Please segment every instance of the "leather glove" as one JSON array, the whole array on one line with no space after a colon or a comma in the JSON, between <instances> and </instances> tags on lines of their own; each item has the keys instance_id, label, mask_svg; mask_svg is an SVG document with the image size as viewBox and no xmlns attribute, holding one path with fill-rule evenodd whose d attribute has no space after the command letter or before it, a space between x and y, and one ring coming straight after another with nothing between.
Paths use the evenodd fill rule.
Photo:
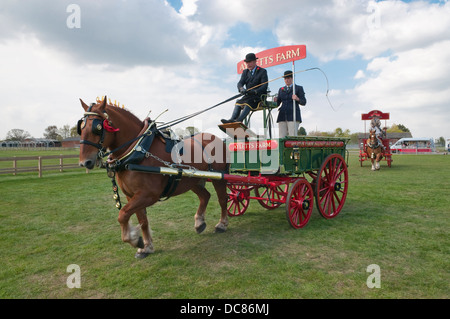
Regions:
<instances>
[{"instance_id":1,"label":"leather glove","mask_svg":"<svg viewBox=\"0 0 450 319\"><path fill-rule=\"evenodd\" d=\"M243 87L242 86L239 90L239 93L244 94L248 93L247 92L247 90Z\"/></svg>"}]
</instances>

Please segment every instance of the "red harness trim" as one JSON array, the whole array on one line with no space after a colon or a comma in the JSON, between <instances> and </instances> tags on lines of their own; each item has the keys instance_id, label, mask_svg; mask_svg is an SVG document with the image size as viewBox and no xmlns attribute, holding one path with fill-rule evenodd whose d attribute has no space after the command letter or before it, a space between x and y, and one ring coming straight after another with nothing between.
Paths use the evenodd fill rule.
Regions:
<instances>
[{"instance_id":1,"label":"red harness trim","mask_svg":"<svg viewBox=\"0 0 450 319\"><path fill-rule=\"evenodd\" d=\"M121 130L117 128L115 128L111 126L109 121L105 119L103 123L103 126L106 131L111 132L117 132Z\"/></svg>"}]
</instances>

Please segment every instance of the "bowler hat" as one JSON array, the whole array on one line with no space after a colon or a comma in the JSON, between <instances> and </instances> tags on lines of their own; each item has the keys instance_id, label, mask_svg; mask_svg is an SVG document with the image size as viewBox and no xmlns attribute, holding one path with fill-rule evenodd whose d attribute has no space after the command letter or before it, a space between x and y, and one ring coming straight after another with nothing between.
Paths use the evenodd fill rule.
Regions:
<instances>
[{"instance_id":1,"label":"bowler hat","mask_svg":"<svg viewBox=\"0 0 450 319\"><path fill-rule=\"evenodd\" d=\"M293 77L293 72L289 70L287 71L285 71L284 74L283 78L289 78Z\"/></svg>"},{"instance_id":2,"label":"bowler hat","mask_svg":"<svg viewBox=\"0 0 450 319\"><path fill-rule=\"evenodd\" d=\"M249 62L254 61L258 59L254 53L250 53L246 55L244 62Z\"/></svg>"}]
</instances>

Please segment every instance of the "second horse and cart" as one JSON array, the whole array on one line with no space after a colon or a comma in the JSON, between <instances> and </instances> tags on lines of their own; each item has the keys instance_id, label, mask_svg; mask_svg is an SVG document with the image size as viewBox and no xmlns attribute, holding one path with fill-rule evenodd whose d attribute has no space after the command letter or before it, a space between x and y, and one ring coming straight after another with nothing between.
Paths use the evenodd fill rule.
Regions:
<instances>
[{"instance_id":1,"label":"second horse and cart","mask_svg":"<svg viewBox=\"0 0 450 319\"><path fill-rule=\"evenodd\" d=\"M386 122L390 117L390 113L384 113L379 110L373 110L367 113L362 113L361 118L365 124L364 136L360 144L359 161L362 168L363 162L367 160L370 160L372 164L372 170L375 171L380 169L380 161L385 160L390 169L392 161L393 161L390 146L391 142L387 137L387 129ZM368 136L366 133L366 121L371 121ZM385 124L384 128L380 128L381 120L385 120Z\"/></svg>"}]
</instances>

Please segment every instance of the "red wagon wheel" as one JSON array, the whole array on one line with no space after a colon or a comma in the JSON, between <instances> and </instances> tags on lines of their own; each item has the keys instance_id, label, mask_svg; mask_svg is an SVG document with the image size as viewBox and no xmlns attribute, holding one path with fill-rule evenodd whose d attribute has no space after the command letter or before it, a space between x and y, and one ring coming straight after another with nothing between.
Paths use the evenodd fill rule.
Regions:
<instances>
[{"instance_id":1,"label":"red wagon wheel","mask_svg":"<svg viewBox=\"0 0 450 319\"><path fill-rule=\"evenodd\" d=\"M259 198L258 201L264 208L271 210L277 208L286 201L286 194L288 187L287 183L282 185L279 185L275 187L267 187L255 188L255 195Z\"/></svg>"},{"instance_id":2,"label":"red wagon wheel","mask_svg":"<svg viewBox=\"0 0 450 319\"><path fill-rule=\"evenodd\" d=\"M287 196L286 209L286 216L291 226L296 229L303 228L308 222L312 213L314 197L313 190L309 182L305 178L300 178L294 182L290 188Z\"/></svg>"},{"instance_id":3,"label":"red wagon wheel","mask_svg":"<svg viewBox=\"0 0 450 319\"><path fill-rule=\"evenodd\" d=\"M348 188L348 173L347 166L343 157L338 154L330 154L322 164L317 176L316 189L316 204L319 211L324 218L329 219L333 218L338 215L344 205L346 199Z\"/></svg>"},{"instance_id":4,"label":"red wagon wheel","mask_svg":"<svg viewBox=\"0 0 450 319\"><path fill-rule=\"evenodd\" d=\"M227 207L228 215L232 217L243 215L247 209L249 205L249 200L250 192L253 187L249 187L245 185L227 185L229 190L228 195Z\"/></svg>"},{"instance_id":5,"label":"red wagon wheel","mask_svg":"<svg viewBox=\"0 0 450 319\"><path fill-rule=\"evenodd\" d=\"M393 160L392 159L392 155L390 149L391 148L386 148L386 155L384 155L387 161L388 167L391 168L391 164Z\"/></svg>"},{"instance_id":6,"label":"red wagon wheel","mask_svg":"<svg viewBox=\"0 0 450 319\"><path fill-rule=\"evenodd\" d=\"M367 154L364 152L360 150L359 157L360 166L362 167L363 165L363 161L367 159Z\"/></svg>"}]
</instances>

